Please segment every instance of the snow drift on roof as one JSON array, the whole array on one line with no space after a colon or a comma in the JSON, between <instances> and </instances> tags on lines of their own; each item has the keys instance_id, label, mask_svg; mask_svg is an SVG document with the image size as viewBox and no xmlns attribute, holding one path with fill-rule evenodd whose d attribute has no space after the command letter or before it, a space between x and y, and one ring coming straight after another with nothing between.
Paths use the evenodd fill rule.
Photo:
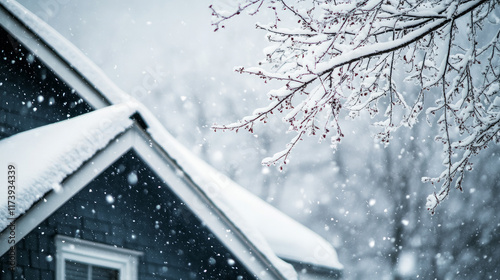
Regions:
<instances>
[{"instance_id":1,"label":"snow drift on roof","mask_svg":"<svg viewBox=\"0 0 500 280\"><path fill-rule=\"evenodd\" d=\"M51 190L59 191L63 180L78 169L84 162L88 160L100 150L106 147L109 142L133 124L131 117L136 111L147 112L147 108L136 102L130 101L126 103L111 106L67 120L33 129L10 137L0 141L1 166L6 166L11 163L15 165L19 174L16 189L16 213L12 216L8 215L7 211L0 211L0 231L4 230L10 222L9 218L16 218L28 211L30 207ZM235 213L234 209L230 209L227 203L222 203L220 199L214 199L214 203L265 257L288 279L297 279L296 273L292 266L278 258L274 253L260 232ZM173 151L183 146L173 139L162 142L167 145L173 145L167 151ZM196 177L207 170L190 165L189 172ZM171 136L157 123L154 130L158 134ZM7 197L2 196L0 203L0 209L7 209ZM7 172L1 172L0 180L7 181ZM7 193L7 187L4 183L0 188L0 193ZM156 120L148 119L148 125L154 124Z\"/></svg>"},{"instance_id":2,"label":"snow drift on roof","mask_svg":"<svg viewBox=\"0 0 500 280\"><path fill-rule=\"evenodd\" d=\"M99 150L106 146L108 142L132 124L129 117L135 110L132 102L109 107L79 116L74 118L20 133L0 141L0 164L5 170L8 164L14 164L17 168L16 173L20 175L17 177L15 201L16 205L14 216L9 215L8 211L0 211L0 231L7 227L9 222L8 218L16 218L25 212L46 193L53 189L58 192L62 180L72 173ZM0 209L7 209L7 186L2 183ZM7 171L0 172L0 178L3 182L7 182Z\"/></svg>"}]
</instances>

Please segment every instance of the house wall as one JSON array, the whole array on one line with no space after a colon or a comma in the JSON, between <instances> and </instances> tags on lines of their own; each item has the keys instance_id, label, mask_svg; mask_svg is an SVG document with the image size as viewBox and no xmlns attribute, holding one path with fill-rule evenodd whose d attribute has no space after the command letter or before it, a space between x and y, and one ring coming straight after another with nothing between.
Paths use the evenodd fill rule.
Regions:
<instances>
[{"instance_id":1,"label":"house wall","mask_svg":"<svg viewBox=\"0 0 500 280\"><path fill-rule=\"evenodd\" d=\"M254 279L237 259L233 258L230 253L191 212L185 205L141 160L134 152L130 151L83 189L47 219L43 221L17 245L17 269L15 273L8 272L7 256L0 257L1 268L3 273L1 279L54 279L55 273L56 254L54 240L55 235L63 235L116 246L143 252L138 269L140 280L161 279Z\"/></svg>"},{"instance_id":2,"label":"house wall","mask_svg":"<svg viewBox=\"0 0 500 280\"><path fill-rule=\"evenodd\" d=\"M22 46L6 31L0 27L0 140L17 133L86 113L93 110L74 90L63 82L53 71L48 68L37 58Z\"/></svg>"}]
</instances>

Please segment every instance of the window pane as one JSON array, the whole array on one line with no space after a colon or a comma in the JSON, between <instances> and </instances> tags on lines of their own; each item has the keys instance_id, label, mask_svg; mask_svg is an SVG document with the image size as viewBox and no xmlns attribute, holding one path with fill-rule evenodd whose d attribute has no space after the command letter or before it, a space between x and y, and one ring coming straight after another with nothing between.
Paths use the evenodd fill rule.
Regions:
<instances>
[{"instance_id":1,"label":"window pane","mask_svg":"<svg viewBox=\"0 0 500 280\"><path fill-rule=\"evenodd\" d=\"M65 280L88 280L88 272L89 266L86 264L79 263L72 261L66 260L65 263Z\"/></svg>"},{"instance_id":2,"label":"window pane","mask_svg":"<svg viewBox=\"0 0 500 280\"><path fill-rule=\"evenodd\" d=\"M118 270L102 267L92 266L92 280L118 280L119 278L119 274Z\"/></svg>"}]
</instances>

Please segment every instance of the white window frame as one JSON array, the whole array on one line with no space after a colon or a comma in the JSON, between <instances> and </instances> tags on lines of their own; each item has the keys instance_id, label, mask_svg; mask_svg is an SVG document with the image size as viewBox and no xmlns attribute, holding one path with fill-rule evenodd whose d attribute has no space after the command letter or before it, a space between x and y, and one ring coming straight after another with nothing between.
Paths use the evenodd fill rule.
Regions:
<instances>
[{"instance_id":1,"label":"white window frame","mask_svg":"<svg viewBox=\"0 0 500 280\"><path fill-rule=\"evenodd\" d=\"M56 235L55 239L56 247L56 280L65 280L65 264L67 260L73 261L90 265L109 268L119 270L119 280L138 280L138 258L144 253L136 251L84 240L60 235Z\"/></svg>"}]
</instances>

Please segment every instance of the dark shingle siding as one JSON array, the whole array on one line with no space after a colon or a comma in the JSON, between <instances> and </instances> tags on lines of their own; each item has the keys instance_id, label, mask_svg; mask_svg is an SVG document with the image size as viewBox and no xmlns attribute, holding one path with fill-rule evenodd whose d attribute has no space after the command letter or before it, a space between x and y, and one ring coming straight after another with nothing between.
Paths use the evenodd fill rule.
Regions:
<instances>
[{"instance_id":1,"label":"dark shingle siding","mask_svg":"<svg viewBox=\"0 0 500 280\"><path fill-rule=\"evenodd\" d=\"M10 34L0 27L0 140L24 131L80 115L92 110L91 106L85 103L79 95L75 92L54 73L15 40ZM33 56L33 60L27 58Z\"/></svg>"},{"instance_id":2,"label":"dark shingle siding","mask_svg":"<svg viewBox=\"0 0 500 280\"><path fill-rule=\"evenodd\" d=\"M138 269L140 280L155 279L220 279L235 279L239 275L243 275L245 279L253 279L236 259L238 270L227 265L227 259L231 257L229 251L220 244L205 227L169 189L166 185L151 178L158 178L139 159L135 153L130 152L88 185L37 227L18 244L18 275L42 275L42 279L54 279L43 276L47 272L55 273L56 256L54 238L58 234L111 245L143 252ZM137 185L129 186L126 178L130 171L137 171L140 180ZM126 166L126 170L119 174L112 172L120 165ZM106 202L107 194L114 196L113 204ZM212 256L216 261L216 265L210 265L208 261ZM0 257L0 262L5 266L5 259ZM48 255L52 256L52 261L47 260ZM32 269L38 270L37 274ZM161 189L156 187L162 185Z\"/></svg>"}]
</instances>

